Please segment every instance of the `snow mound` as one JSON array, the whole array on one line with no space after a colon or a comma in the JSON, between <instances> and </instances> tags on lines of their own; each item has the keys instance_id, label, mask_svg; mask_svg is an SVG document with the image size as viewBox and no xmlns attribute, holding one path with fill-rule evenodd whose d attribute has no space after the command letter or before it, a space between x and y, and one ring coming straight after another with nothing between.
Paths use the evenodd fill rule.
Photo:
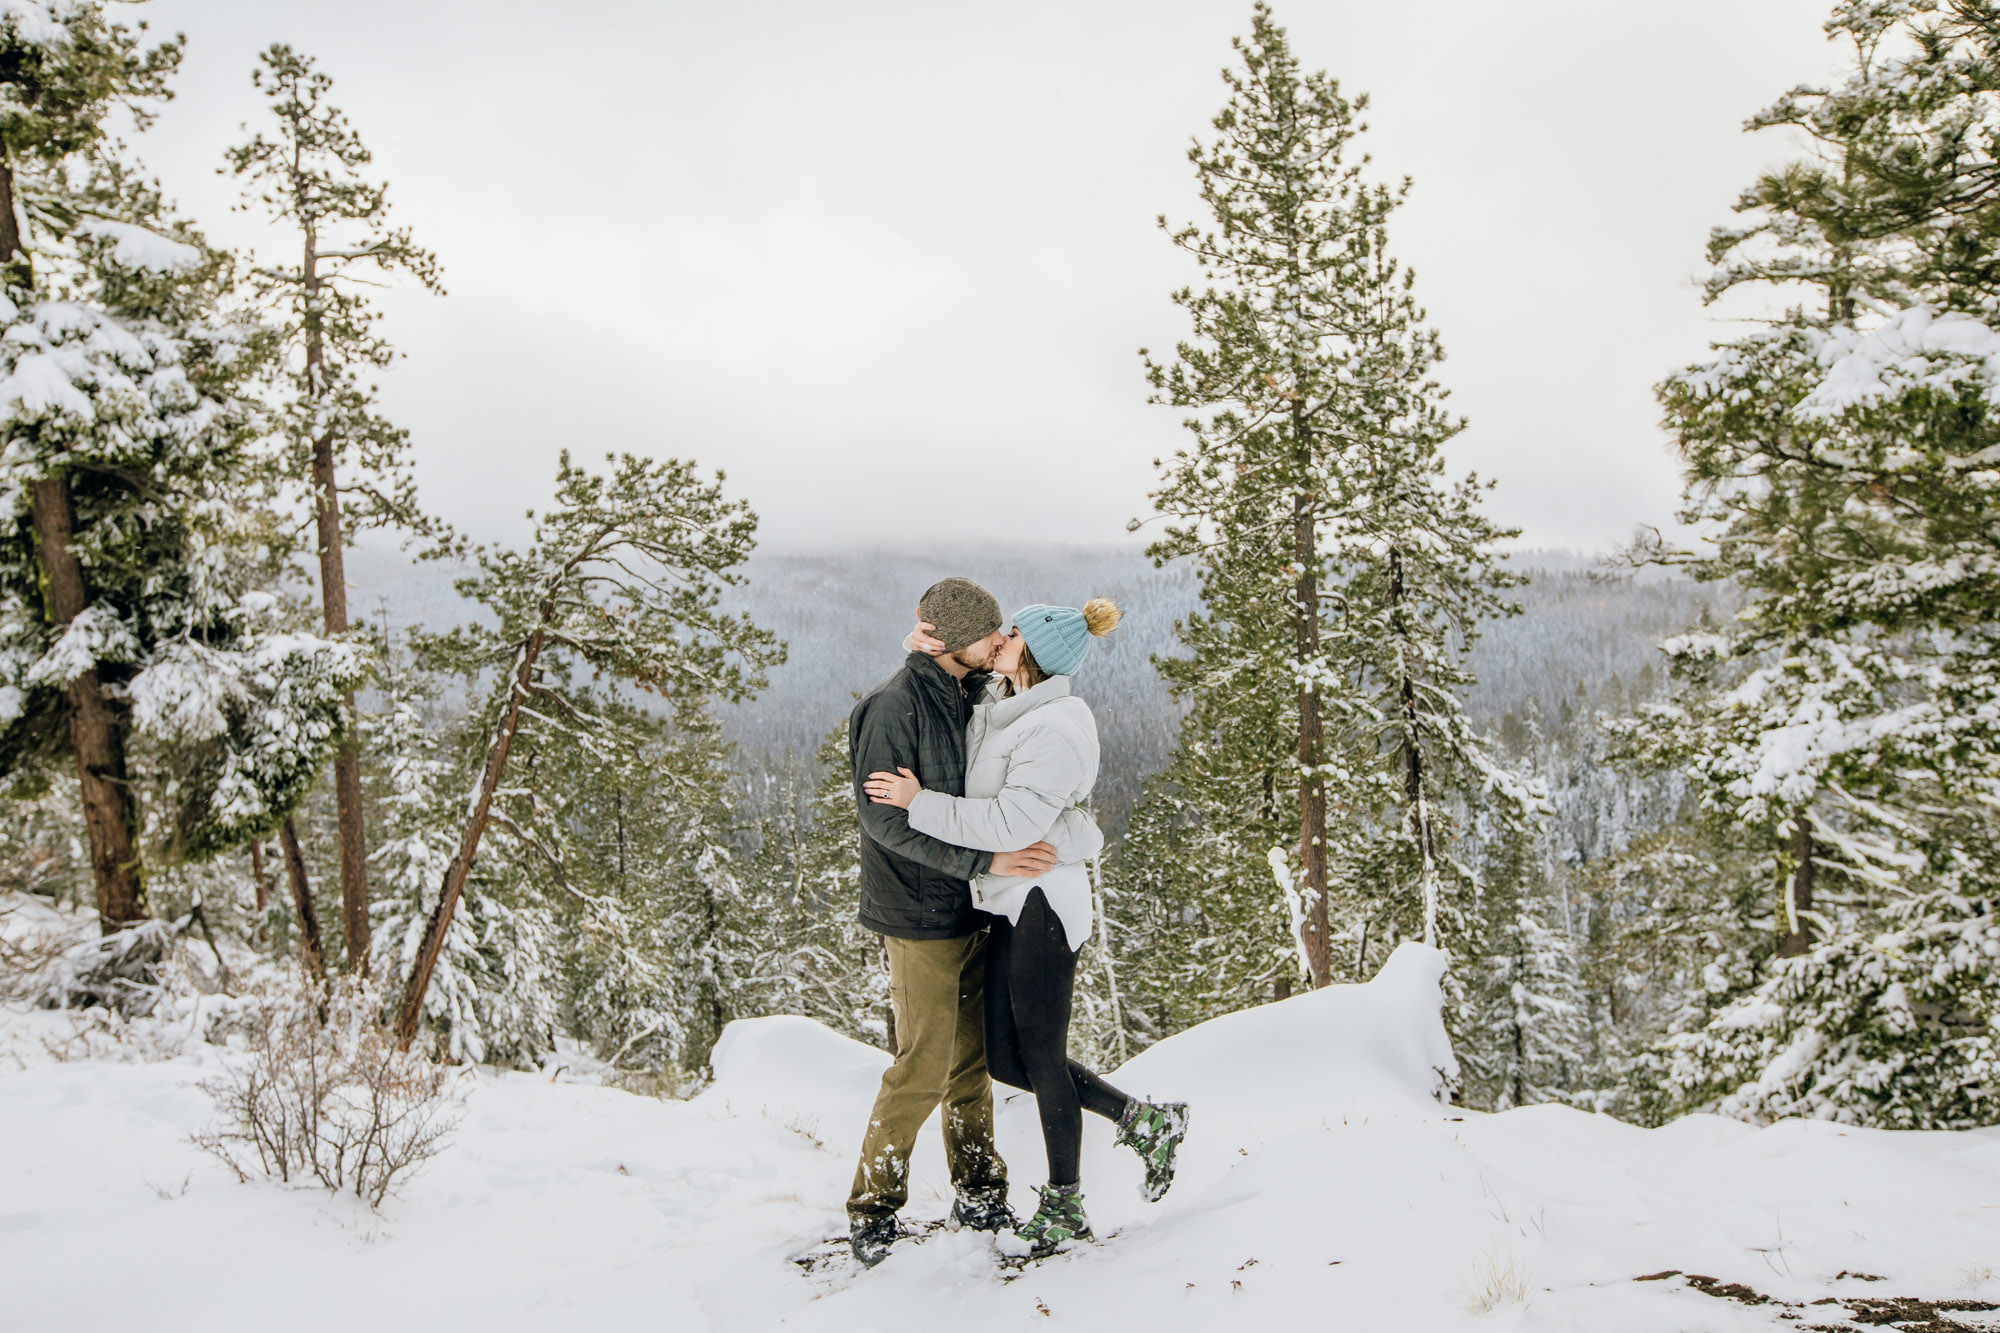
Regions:
<instances>
[{"instance_id":1,"label":"snow mound","mask_svg":"<svg viewBox=\"0 0 2000 1333\"><path fill-rule=\"evenodd\" d=\"M1441 950L1404 942L1372 981L1305 992L1283 1001L1225 1015L1161 1041L1114 1072L1110 1080L1133 1095L1182 1100L1199 1100L1206 1114L1228 1114L1268 1131L1339 1116L1434 1111L1445 1079L1456 1075L1456 1063L1442 1021L1440 984L1448 961Z\"/></svg>"},{"instance_id":2,"label":"snow mound","mask_svg":"<svg viewBox=\"0 0 2000 1333\"><path fill-rule=\"evenodd\" d=\"M697 1100L743 1108L763 1108L768 1116L790 1111L817 1113L828 1107L871 1106L882 1073L892 1061L886 1052L837 1034L816 1021L791 1015L734 1021L726 1026L711 1055L712 1084Z\"/></svg>"}]
</instances>

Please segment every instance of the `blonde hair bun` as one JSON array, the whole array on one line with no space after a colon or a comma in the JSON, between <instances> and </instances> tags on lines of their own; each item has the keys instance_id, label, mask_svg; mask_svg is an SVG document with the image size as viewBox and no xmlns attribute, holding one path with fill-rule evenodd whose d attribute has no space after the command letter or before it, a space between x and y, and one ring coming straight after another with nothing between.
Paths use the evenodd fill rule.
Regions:
<instances>
[{"instance_id":1,"label":"blonde hair bun","mask_svg":"<svg viewBox=\"0 0 2000 1333\"><path fill-rule=\"evenodd\" d=\"M1092 598L1081 608L1087 629L1092 636L1101 637L1109 635L1122 620L1122 612L1114 602L1105 598Z\"/></svg>"}]
</instances>

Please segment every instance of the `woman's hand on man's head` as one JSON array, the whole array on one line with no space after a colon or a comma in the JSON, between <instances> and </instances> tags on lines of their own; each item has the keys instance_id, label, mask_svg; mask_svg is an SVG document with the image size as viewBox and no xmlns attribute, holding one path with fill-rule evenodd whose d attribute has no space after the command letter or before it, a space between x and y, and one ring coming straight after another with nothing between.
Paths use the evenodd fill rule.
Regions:
<instances>
[{"instance_id":1,"label":"woman's hand on man's head","mask_svg":"<svg viewBox=\"0 0 2000 1333\"><path fill-rule=\"evenodd\" d=\"M945 651L944 643L932 635L936 625L924 620L919 612L915 628L904 644L906 651L922 652L934 658L942 655Z\"/></svg>"}]
</instances>

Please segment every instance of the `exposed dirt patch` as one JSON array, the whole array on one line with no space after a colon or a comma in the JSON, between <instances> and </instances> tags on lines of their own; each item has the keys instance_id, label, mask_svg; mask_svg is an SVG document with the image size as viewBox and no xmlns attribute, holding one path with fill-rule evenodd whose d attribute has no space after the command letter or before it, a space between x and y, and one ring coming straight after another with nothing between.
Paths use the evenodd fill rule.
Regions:
<instances>
[{"instance_id":1,"label":"exposed dirt patch","mask_svg":"<svg viewBox=\"0 0 2000 1333\"><path fill-rule=\"evenodd\" d=\"M1740 1283L1726 1283L1712 1277L1669 1270L1641 1276L1635 1281L1660 1281L1680 1277L1690 1289L1746 1305L1779 1307L1780 1318L1824 1320L1837 1319L1841 1322L1800 1322L1801 1333L1851 1333L1860 1328L1893 1327L1907 1333L1969 1333L1993 1327L1991 1320L1972 1324L1951 1318L1950 1314L2000 1311L2000 1305L1976 1300L1902 1297L1823 1297L1806 1305L1773 1298ZM1837 1277L1873 1282L1886 1280L1874 1275L1844 1272Z\"/></svg>"},{"instance_id":2,"label":"exposed dirt patch","mask_svg":"<svg viewBox=\"0 0 2000 1333\"><path fill-rule=\"evenodd\" d=\"M1991 1328L1990 1320L1971 1325L1948 1317L1950 1312L1989 1312L2000 1308L1992 1303L1968 1300L1927 1300L1912 1298L1858 1298L1846 1299L1822 1298L1814 1306L1837 1305L1847 1311L1848 1323L1833 1325L1806 1324L1802 1328L1843 1333L1854 1327L1894 1327L1908 1333L1963 1333L1967 1330Z\"/></svg>"},{"instance_id":3,"label":"exposed dirt patch","mask_svg":"<svg viewBox=\"0 0 2000 1333\"><path fill-rule=\"evenodd\" d=\"M1713 1297L1732 1300L1748 1305L1785 1304L1739 1283L1725 1283L1711 1277L1697 1274L1685 1274L1685 1281L1691 1287Z\"/></svg>"}]
</instances>

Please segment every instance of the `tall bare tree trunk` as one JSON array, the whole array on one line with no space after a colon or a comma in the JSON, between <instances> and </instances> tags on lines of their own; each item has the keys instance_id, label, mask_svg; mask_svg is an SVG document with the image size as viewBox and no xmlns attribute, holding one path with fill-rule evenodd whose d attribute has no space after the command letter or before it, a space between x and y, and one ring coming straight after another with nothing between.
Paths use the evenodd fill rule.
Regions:
<instances>
[{"instance_id":1,"label":"tall bare tree trunk","mask_svg":"<svg viewBox=\"0 0 2000 1333\"><path fill-rule=\"evenodd\" d=\"M324 985L326 977L322 934L313 902L305 865L293 820L287 817L280 830L280 841L283 859L300 924L302 958L309 974L316 983Z\"/></svg>"},{"instance_id":2,"label":"tall bare tree trunk","mask_svg":"<svg viewBox=\"0 0 2000 1333\"><path fill-rule=\"evenodd\" d=\"M250 843L250 854L255 900L255 907L261 919L268 907L269 895L268 873L265 859L262 839L260 838Z\"/></svg>"},{"instance_id":3,"label":"tall bare tree trunk","mask_svg":"<svg viewBox=\"0 0 2000 1333\"><path fill-rule=\"evenodd\" d=\"M1123 1006L1117 979L1116 951L1110 938L1110 914L1107 909L1102 882L1103 861L1099 858L1091 860L1089 867L1098 948L1097 957L1100 963L1115 1044L1111 1054L1115 1064L1121 1065L1129 1058Z\"/></svg>"},{"instance_id":4,"label":"tall bare tree trunk","mask_svg":"<svg viewBox=\"0 0 2000 1333\"><path fill-rule=\"evenodd\" d=\"M1317 688L1305 680L1303 669L1321 656L1321 639L1317 521L1319 505L1313 486L1312 428L1299 387L1305 361L1305 348L1296 341L1290 352L1289 413L1296 475L1293 481L1293 562L1297 571L1294 592L1295 661L1303 672L1298 694L1298 761L1301 767L1300 814L1301 889L1304 896L1301 940L1312 985L1318 989L1331 983L1330 905L1328 899L1326 786L1321 767L1324 757L1324 726ZM1286 257L1292 320L1296 336L1305 328L1300 282L1302 259L1295 215L1287 220ZM1296 137L1296 107L1286 103L1287 130Z\"/></svg>"},{"instance_id":5,"label":"tall bare tree trunk","mask_svg":"<svg viewBox=\"0 0 2000 1333\"><path fill-rule=\"evenodd\" d=\"M147 916L135 831L137 820L127 776L124 742L128 717L123 707L107 697L94 667L68 682L69 732L79 780L86 833L93 869L101 930L107 935ZM89 604L82 569L74 550L74 515L67 477L37 479L30 487L32 519L45 586L46 614L53 625L66 628Z\"/></svg>"},{"instance_id":6,"label":"tall bare tree trunk","mask_svg":"<svg viewBox=\"0 0 2000 1333\"><path fill-rule=\"evenodd\" d=\"M623 807L623 795L622 787L614 790L614 804L616 825L617 877L621 890L625 888L627 880L626 871L626 837ZM795 848L794 865L799 864Z\"/></svg>"},{"instance_id":7,"label":"tall bare tree trunk","mask_svg":"<svg viewBox=\"0 0 2000 1333\"><path fill-rule=\"evenodd\" d=\"M260 946L269 940L266 924L269 901L269 887L268 868L265 860L263 838L252 840L250 854L257 918L257 923L251 933L252 941Z\"/></svg>"},{"instance_id":8,"label":"tall bare tree trunk","mask_svg":"<svg viewBox=\"0 0 2000 1333\"><path fill-rule=\"evenodd\" d=\"M1302 772L1300 801L1302 886L1306 901L1302 929L1304 949L1314 988L1327 986L1331 979L1331 953L1326 844L1327 818L1325 783L1321 768L1324 751L1323 720L1316 688L1301 683L1298 696L1299 719L1298 758ZM1294 560L1297 570L1294 616L1296 662L1302 667L1317 660L1321 651L1318 562L1314 499L1304 488L1310 465L1309 427L1303 420L1296 400L1293 409L1297 462L1301 476L1293 498Z\"/></svg>"},{"instance_id":9,"label":"tall bare tree trunk","mask_svg":"<svg viewBox=\"0 0 2000 1333\"><path fill-rule=\"evenodd\" d=\"M13 175L10 162L0 155L0 282L17 295L31 293L33 282L31 262L25 251L13 194Z\"/></svg>"},{"instance_id":10,"label":"tall bare tree trunk","mask_svg":"<svg viewBox=\"0 0 2000 1333\"><path fill-rule=\"evenodd\" d=\"M1796 818L1779 860L1778 891L1776 919L1779 936L1776 953L1780 957L1797 957L1809 953L1817 939L1809 914L1813 910L1814 872L1814 842L1809 821L1802 811Z\"/></svg>"},{"instance_id":11,"label":"tall bare tree trunk","mask_svg":"<svg viewBox=\"0 0 2000 1333\"><path fill-rule=\"evenodd\" d=\"M1435 946L1437 942L1437 911L1436 854L1434 831L1429 811L1425 768L1419 738L1416 681L1407 661L1398 656L1398 707L1403 726L1405 762L1404 787L1409 806L1408 825L1420 856L1424 910L1424 943ZM1400 639L1402 618L1407 615L1404 569L1400 550L1392 547L1389 553L1391 578L1390 603Z\"/></svg>"},{"instance_id":12,"label":"tall bare tree trunk","mask_svg":"<svg viewBox=\"0 0 2000 1333\"><path fill-rule=\"evenodd\" d=\"M405 985L395 1026L395 1035L399 1048L407 1051L417 1036L424 998L442 949L442 945L478 849L518 726L523 702L531 691L537 659L546 641L547 624L554 611L551 603L542 603L541 621L521 650L507 704L497 726L458 849L445 874L439 900L427 924L413 969Z\"/></svg>"},{"instance_id":13,"label":"tall bare tree trunk","mask_svg":"<svg viewBox=\"0 0 2000 1333\"><path fill-rule=\"evenodd\" d=\"M365 820L362 799L355 696L351 691L344 700L345 737L335 755L334 772L344 942L347 970L360 975L368 971L371 946ZM324 627L329 636L344 635L349 629L342 526L332 433L328 430L313 440L312 468ZM315 401L326 396L323 331L316 310L321 284L317 271L316 229L307 225L301 278L307 312L303 322L308 392Z\"/></svg>"},{"instance_id":14,"label":"tall bare tree trunk","mask_svg":"<svg viewBox=\"0 0 2000 1333\"><path fill-rule=\"evenodd\" d=\"M1527 1090L1525 1084L1525 1034L1523 1025L1517 1018L1513 1025L1512 1043L1514 1059L1509 1081L1510 1085L1510 1105L1516 1107L1527 1106Z\"/></svg>"}]
</instances>

